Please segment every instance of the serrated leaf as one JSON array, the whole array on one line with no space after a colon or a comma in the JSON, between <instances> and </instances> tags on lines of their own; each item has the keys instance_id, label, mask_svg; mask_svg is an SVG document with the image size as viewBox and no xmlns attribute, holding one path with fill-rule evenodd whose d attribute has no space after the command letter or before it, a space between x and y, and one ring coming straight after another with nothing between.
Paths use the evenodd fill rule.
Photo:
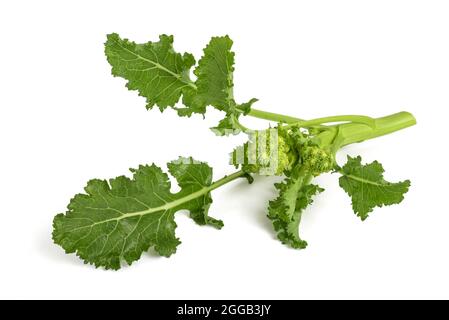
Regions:
<instances>
[{"instance_id":1,"label":"serrated leaf","mask_svg":"<svg viewBox=\"0 0 449 320\"><path fill-rule=\"evenodd\" d=\"M291 175L284 180L284 182L274 185L279 191L279 196L274 200L270 201L268 209L268 218L273 221L273 225L279 239L282 243L298 249L303 249L307 246L307 242L301 239L299 232L299 226L302 216L303 211L313 202L313 196L325 190L318 186L309 183L312 176L298 167L292 170Z\"/></svg>"},{"instance_id":2,"label":"serrated leaf","mask_svg":"<svg viewBox=\"0 0 449 320\"><path fill-rule=\"evenodd\" d=\"M181 54L174 51L173 46L173 36L161 35L158 42L148 42L144 44L137 44L126 39L121 39L118 34L113 33L108 35L105 45L105 52L108 61L112 67L112 75L124 78L128 81L127 86L129 90L137 90L141 96L145 97L147 102L147 108L152 108L155 104L162 111L168 107L173 107L179 100L182 95L192 95L197 86L189 79L189 73L191 68L195 63L194 57L188 53ZM199 112L186 106L183 115L189 115L193 112Z\"/></svg>"},{"instance_id":3,"label":"serrated leaf","mask_svg":"<svg viewBox=\"0 0 449 320\"><path fill-rule=\"evenodd\" d=\"M238 121L239 115L249 113L251 105L258 100L254 99L242 104L237 104L234 99L233 90L234 52L230 51L234 42L227 36L222 37L213 37L204 50L204 55L199 61L198 65L194 72L197 77L196 83L197 91L195 96L189 101L194 109L201 110L205 110L207 106L212 106L219 110L223 111L227 114L224 119L220 121L217 127L211 128L217 135L222 135L237 134L243 130Z\"/></svg>"},{"instance_id":4,"label":"serrated leaf","mask_svg":"<svg viewBox=\"0 0 449 320\"><path fill-rule=\"evenodd\" d=\"M167 164L169 172L177 181L183 192L187 195L195 192L196 190L212 184L212 168L207 165L206 163L196 162L191 158L182 158L182 157L177 160ZM190 216L198 225L210 225L220 229L223 227L223 222L209 216L208 213L212 200L210 193L208 193L191 201L197 201L195 207L198 209L190 209ZM192 170L192 165L197 166L198 170Z\"/></svg>"},{"instance_id":5,"label":"serrated leaf","mask_svg":"<svg viewBox=\"0 0 449 320\"><path fill-rule=\"evenodd\" d=\"M233 42L227 35L222 37L213 37L204 50L204 55L199 61L194 73L197 77L196 83L197 89L197 93L193 100L195 107L199 109L204 108L209 105L226 112L233 105L235 105L233 93L234 54L231 50Z\"/></svg>"},{"instance_id":6,"label":"serrated leaf","mask_svg":"<svg viewBox=\"0 0 449 320\"><path fill-rule=\"evenodd\" d=\"M221 228L222 222L207 216L207 211L212 201L210 195L210 187L212 180L212 170L207 164L194 161L190 158L181 158L168 164L170 173L176 178L181 189L177 194L170 191L171 186L168 175L155 165L141 166L137 169L132 169L133 179L123 176L108 181L95 179L88 182L84 194L78 194L71 200L66 213L57 215L54 220L53 240L64 248L67 253L75 253L87 263L108 269L120 269L123 260L130 265L141 257L142 253L153 247L160 255L168 257L175 252L180 242L175 233L176 224L173 215L180 210L188 210L195 221L200 224L210 224Z\"/></svg>"},{"instance_id":7,"label":"serrated leaf","mask_svg":"<svg viewBox=\"0 0 449 320\"><path fill-rule=\"evenodd\" d=\"M214 131L220 135L240 132L241 127L238 123L238 116L249 113L251 105L257 100L252 98L248 103L238 104L234 101L233 88L234 54L231 50L233 41L227 36L221 37L213 37L204 50L204 54L194 72L197 78L194 83L189 76L191 67L195 65L195 58L189 53L180 54L173 50L173 36L161 35L159 42L149 42L142 44L137 44L127 39L121 39L118 34L113 33L107 36L107 40L105 44L105 53L112 68L112 74L126 79L128 89L138 91L140 95L146 98L148 110L156 104L162 112L168 107L175 109L179 116L190 116L194 113L204 114L208 105L225 112L226 116ZM183 106L174 106L182 97Z\"/></svg>"},{"instance_id":8,"label":"serrated leaf","mask_svg":"<svg viewBox=\"0 0 449 320\"><path fill-rule=\"evenodd\" d=\"M381 207L385 205L399 204L404 199L404 195L408 190L410 186L410 181L408 180L396 183L392 183L385 180L383 176L384 170L382 166L379 162L375 161L369 164L361 165L361 157L353 158L349 156L347 162L340 171L342 175L339 180L340 185L352 199L352 206L355 213L364 221L375 207Z\"/></svg>"}]
</instances>

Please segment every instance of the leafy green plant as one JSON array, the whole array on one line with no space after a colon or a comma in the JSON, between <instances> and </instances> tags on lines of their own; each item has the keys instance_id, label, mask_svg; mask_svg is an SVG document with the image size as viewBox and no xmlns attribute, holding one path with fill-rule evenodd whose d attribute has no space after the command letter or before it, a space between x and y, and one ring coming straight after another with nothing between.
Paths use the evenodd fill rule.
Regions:
<instances>
[{"instance_id":1,"label":"leafy green plant","mask_svg":"<svg viewBox=\"0 0 449 320\"><path fill-rule=\"evenodd\" d=\"M156 106L162 111L172 107L180 116L205 115L208 105L224 112L225 116L212 130L219 136L242 133L248 135L248 142L231 152L229 161L239 170L213 182L211 167L190 157L182 158L168 163L168 171L177 181L181 191L172 194L169 176L156 165L145 165L131 170L133 177L120 176L109 181L95 179L88 182L84 193L76 195L69 203L67 212L56 216L53 223L53 240L68 253L75 253L87 263L108 269L119 269L124 262L130 265L141 257L142 253L152 248L162 256L169 256L175 252L180 242L175 233L175 213L181 210L188 210L192 219L199 225L210 225L220 230L224 223L208 215L212 201L211 194L213 190L239 178L246 178L250 184L254 175L284 175L284 181L275 185L279 195L268 204L268 216L280 241L294 248L305 248L308 244L299 236L299 226L303 212L312 202L314 196L325 190L312 183L313 178L327 172L340 173L339 184L351 198L353 210L364 221L374 208L401 202L410 185L409 180L393 183L384 180L382 165L376 161L369 164L362 164L361 157L351 158L341 168L336 161L336 153L344 146L388 134L416 124L414 117L409 112L401 112L380 118L357 115L341 115L308 120L255 109L256 98L242 103L236 102L233 91L234 54L231 49L233 42L228 36L212 38L198 64L190 53L180 54L173 49L173 36L161 35L158 42L139 44L121 38L116 34L109 34L105 46L105 52L114 76L126 78L128 90L135 90L146 99L148 110ZM270 127L265 130L250 130L239 121L245 115L276 122L276 127ZM191 79L191 71L194 66L194 80Z\"/></svg>"}]
</instances>

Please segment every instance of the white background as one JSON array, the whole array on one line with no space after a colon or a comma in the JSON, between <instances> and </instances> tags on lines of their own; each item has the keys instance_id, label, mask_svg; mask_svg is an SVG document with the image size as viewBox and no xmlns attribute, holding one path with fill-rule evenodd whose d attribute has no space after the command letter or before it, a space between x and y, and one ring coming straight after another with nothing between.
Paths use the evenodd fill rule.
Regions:
<instances>
[{"instance_id":1,"label":"white background","mask_svg":"<svg viewBox=\"0 0 449 320\"><path fill-rule=\"evenodd\" d=\"M449 298L449 242L447 120L449 101L449 3L445 1L158 1L18 1L1 1L0 8L0 205L0 298L275 298ZM154 162L162 166L181 155L191 155L215 167L215 179L234 170L227 163L227 153L245 137L219 138L208 130L223 116L211 110L204 121L198 115L190 119L176 117L174 112L145 111L144 99L124 87L125 81L111 76L103 51L106 33L116 32L138 42L156 40L160 33L175 34L175 50L192 52L198 57L211 36L228 34L233 38L236 55L235 94L238 101L259 98L256 108L308 118L350 113L381 116L403 110L413 112L418 120L418 126L379 139L348 147L340 153L340 162L347 154L362 155L365 161L380 160L387 171L386 178L393 181L412 179L412 187L402 204L377 210L363 224L352 212L349 198L338 186L337 175L325 175L316 180L326 191L305 214L301 226L301 234L309 243L307 250L295 251L280 244L276 239L270 223L265 217L268 200L276 196L272 185L275 178L258 178L251 187L240 181L215 192L211 214L226 221L222 231L197 226L182 213L177 215L177 234L182 241L177 253L168 259L145 253L139 262L118 272L106 271L85 265L74 255L67 255L50 240L53 215L64 211L70 197L80 192L89 178L108 178L126 173L129 167ZM244 119L245 125L262 128L268 124L263 121Z\"/></svg>"}]
</instances>

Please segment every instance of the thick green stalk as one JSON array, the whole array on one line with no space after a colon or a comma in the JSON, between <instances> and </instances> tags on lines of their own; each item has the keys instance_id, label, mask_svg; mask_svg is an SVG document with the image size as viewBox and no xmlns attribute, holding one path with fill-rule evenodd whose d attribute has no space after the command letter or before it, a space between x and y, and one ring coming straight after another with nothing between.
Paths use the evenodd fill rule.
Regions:
<instances>
[{"instance_id":1,"label":"thick green stalk","mask_svg":"<svg viewBox=\"0 0 449 320\"><path fill-rule=\"evenodd\" d=\"M318 135L321 146L328 146L332 145L332 149L336 152L341 147L354 143L360 142L382 136L412 126L416 124L416 120L412 114L408 112L400 112L387 116L373 119L365 116L340 116L320 118L307 121L299 118L264 111L255 109L251 109L248 115L265 120L287 123L291 125L297 123L301 126L310 126L317 125L328 122L343 121L354 121L350 123L341 124L330 126L320 126L329 129L322 132Z\"/></svg>"},{"instance_id":2,"label":"thick green stalk","mask_svg":"<svg viewBox=\"0 0 449 320\"><path fill-rule=\"evenodd\" d=\"M381 136L386 135L399 130L412 126L416 124L416 120L412 114L408 112L399 112L391 115L375 119L375 129L370 128L366 126L358 124L344 125L340 126L340 133L343 138L342 146L375 138Z\"/></svg>"},{"instance_id":3,"label":"thick green stalk","mask_svg":"<svg viewBox=\"0 0 449 320\"><path fill-rule=\"evenodd\" d=\"M408 112L400 112L387 116L374 119L374 127L372 127L358 123L350 123L332 126L328 127L333 130L323 132L319 134L320 144L324 146L333 144L336 149L354 143L360 142L382 136L412 126L416 124L416 120L412 114Z\"/></svg>"},{"instance_id":4,"label":"thick green stalk","mask_svg":"<svg viewBox=\"0 0 449 320\"><path fill-rule=\"evenodd\" d=\"M291 124L298 123L301 125L313 126L321 123L337 121L354 121L354 122L329 126L319 126L330 129L324 131L318 135L322 146L333 145L334 150L346 145L371 139L381 136L412 126L416 124L416 120L412 114L408 112L400 112L387 116L373 119L368 117L360 116L340 116L321 118L308 121L298 118L289 116L260 110L252 108L248 115L258 118L278 122Z\"/></svg>"}]
</instances>

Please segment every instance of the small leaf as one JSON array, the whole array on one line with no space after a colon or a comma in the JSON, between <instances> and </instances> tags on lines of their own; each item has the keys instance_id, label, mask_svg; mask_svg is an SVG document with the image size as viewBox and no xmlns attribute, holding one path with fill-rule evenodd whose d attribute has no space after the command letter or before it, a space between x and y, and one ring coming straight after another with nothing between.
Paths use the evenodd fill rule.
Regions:
<instances>
[{"instance_id":1,"label":"small leaf","mask_svg":"<svg viewBox=\"0 0 449 320\"><path fill-rule=\"evenodd\" d=\"M180 157L178 160L168 163L168 170L171 175L176 178L178 185L182 188L182 192L187 195L193 193L197 190L212 184L212 168L207 165L207 164L193 160L193 158L186 158ZM197 201L195 205L196 210L190 210L190 216L198 225L210 225L219 229L223 228L223 222L208 216L208 211L212 201L210 193L206 195L190 201ZM192 165L196 166L196 170L192 170Z\"/></svg>"},{"instance_id":2,"label":"small leaf","mask_svg":"<svg viewBox=\"0 0 449 320\"><path fill-rule=\"evenodd\" d=\"M352 206L355 213L363 220L367 218L370 212L372 212L374 207L380 207L387 205L398 204L404 199L404 195L408 190L410 186L410 181L408 180L396 183L391 183L383 179L384 169L380 163L376 161L366 165L361 165L361 157L352 158L348 156L347 162L340 171L342 175L339 180L340 185L352 199Z\"/></svg>"},{"instance_id":3,"label":"small leaf","mask_svg":"<svg viewBox=\"0 0 449 320\"><path fill-rule=\"evenodd\" d=\"M196 83L197 89L196 95L186 101L194 110L206 110L206 106L212 106L226 113L225 118L220 121L218 126L211 128L213 132L220 136L240 133L243 129L237 120L241 114L246 115L250 111L252 104L256 102L254 98L247 102L242 104L237 104L234 99L233 90L234 52L231 51L233 41L227 36L221 37L213 37L204 50L204 55L199 61L198 65L194 72L197 77Z\"/></svg>"},{"instance_id":4,"label":"small leaf","mask_svg":"<svg viewBox=\"0 0 449 320\"><path fill-rule=\"evenodd\" d=\"M243 115L247 115L251 110L252 105L259 100L257 98L253 98L248 101L248 102L237 105L236 108L237 109L243 113Z\"/></svg>"}]
</instances>

